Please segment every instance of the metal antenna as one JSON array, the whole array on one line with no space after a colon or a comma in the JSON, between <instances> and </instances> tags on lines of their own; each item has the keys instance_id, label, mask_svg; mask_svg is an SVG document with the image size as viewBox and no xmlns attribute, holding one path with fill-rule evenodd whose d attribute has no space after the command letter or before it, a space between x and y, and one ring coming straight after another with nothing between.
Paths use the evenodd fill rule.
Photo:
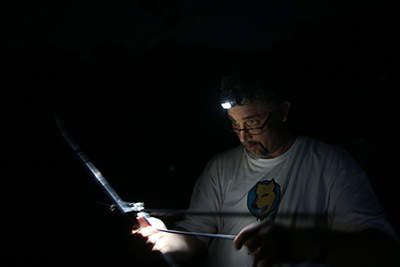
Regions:
<instances>
[{"instance_id":1,"label":"metal antenna","mask_svg":"<svg viewBox=\"0 0 400 267\"><path fill-rule=\"evenodd\" d=\"M93 177L113 203L113 206L117 208L123 214L130 212L141 212L144 208L144 203L132 203L124 202L92 162L81 149L77 144L71 137L64 124L62 119L58 114L54 113L53 115L62 134L64 138L71 148L77 154L79 159L90 172ZM160 257L171 267L180 267L175 262L169 255L159 252Z\"/></svg>"},{"instance_id":2,"label":"metal antenna","mask_svg":"<svg viewBox=\"0 0 400 267\"><path fill-rule=\"evenodd\" d=\"M124 202L121 198L104 177L101 173L73 139L71 137L65 126L63 121L59 115L55 113L52 113L60 130L65 140L72 149L75 152L79 159L90 172L90 173L94 179L100 186L113 203L111 207L115 207L123 214L133 212L138 216L138 212L142 214L148 212L152 213L167 214L171 215L172 213L177 214L207 215L224 215L219 213L208 213L192 211L175 210L147 209L144 208L144 203L140 202L135 203L133 202ZM236 236L232 235L217 234L199 233L179 231L160 229L156 230L175 234L179 234L220 238L233 240ZM159 252L161 257L169 266L179 267L169 255ZM241 214L226 213L227 216L236 216Z\"/></svg>"}]
</instances>

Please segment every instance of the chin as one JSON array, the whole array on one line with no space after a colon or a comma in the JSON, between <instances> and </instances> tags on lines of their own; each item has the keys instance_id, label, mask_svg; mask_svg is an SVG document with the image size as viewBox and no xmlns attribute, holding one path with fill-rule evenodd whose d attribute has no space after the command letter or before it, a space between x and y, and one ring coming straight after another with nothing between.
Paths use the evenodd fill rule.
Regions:
<instances>
[{"instance_id":1,"label":"chin","mask_svg":"<svg viewBox=\"0 0 400 267\"><path fill-rule=\"evenodd\" d=\"M254 151L248 151L247 149L247 152L251 158L256 159L256 160L259 159L264 158L269 154L268 151L258 151L260 150Z\"/></svg>"}]
</instances>

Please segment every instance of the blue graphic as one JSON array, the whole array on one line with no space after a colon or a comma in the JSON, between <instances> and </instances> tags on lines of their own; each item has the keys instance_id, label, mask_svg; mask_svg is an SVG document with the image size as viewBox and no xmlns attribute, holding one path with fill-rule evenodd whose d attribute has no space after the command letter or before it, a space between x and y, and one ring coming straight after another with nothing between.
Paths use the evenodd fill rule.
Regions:
<instances>
[{"instance_id":1,"label":"blue graphic","mask_svg":"<svg viewBox=\"0 0 400 267\"><path fill-rule=\"evenodd\" d=\"M276 183L274 179L270 181L263 181L259 182L249 191L248 195L247 206L251 213L259 219L263 219L269 214L273 212L277 207L279 203L281 195L281 190L280 185Z\"/></svg>"}]
</instances>

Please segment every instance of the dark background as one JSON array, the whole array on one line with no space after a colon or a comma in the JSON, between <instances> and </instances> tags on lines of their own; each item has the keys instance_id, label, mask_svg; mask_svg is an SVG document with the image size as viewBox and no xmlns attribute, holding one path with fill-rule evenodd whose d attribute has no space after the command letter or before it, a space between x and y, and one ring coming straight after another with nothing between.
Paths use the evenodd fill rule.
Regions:
<instances>
[{"instance_id":1,"label":"dark background","mask_svg":"<svg viewBox=\"0 0 400 267\"><path fill-rule=\"evenodd\" d=\"M74 138L124 200L144 202L147 208L187 208L193 185L210 158L220 151L238 144L236 138L224 130L225 112L219 108L218 95L221 76L234 64L248 58L257 59L265 64L276 79L291 90L292 111L289 124L299 133L340 145L353 155L367 173L390 222L399 232L398 205L396 136L397 118L398 69L397 13L384 1L206 1L160 0L132 1L16 1L2 5L2 40L0 48L3 154L2 196L3 200L3 239L10 251L2 258L8 266L90 264L141 265L127 244L127 237L134 221L92 201L109 202L63 141L52 116L54 109L60 113ZM164 218L169 226L179 218Z\"/></svg>"}]
</instances>

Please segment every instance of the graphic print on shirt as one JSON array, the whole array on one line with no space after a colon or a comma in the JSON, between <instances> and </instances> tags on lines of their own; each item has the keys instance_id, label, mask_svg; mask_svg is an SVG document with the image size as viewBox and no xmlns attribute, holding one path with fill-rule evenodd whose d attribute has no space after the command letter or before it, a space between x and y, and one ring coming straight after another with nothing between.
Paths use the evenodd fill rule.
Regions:
<instances>
[{"instance_id":1,"label":"graphic print on shirt","mask_svg":"<svg viewBox=\"0 0 400 267\"><path fill-rule=\"evenodd\" d=\"M259 182L249 191L248 195L247 204L248 208L253 215L257 217L257 219L263 219L277 208L281 195L281 190L280 185L276 183L274 179L270 181L263 181Z\"/></svg>"}]
</instances>

